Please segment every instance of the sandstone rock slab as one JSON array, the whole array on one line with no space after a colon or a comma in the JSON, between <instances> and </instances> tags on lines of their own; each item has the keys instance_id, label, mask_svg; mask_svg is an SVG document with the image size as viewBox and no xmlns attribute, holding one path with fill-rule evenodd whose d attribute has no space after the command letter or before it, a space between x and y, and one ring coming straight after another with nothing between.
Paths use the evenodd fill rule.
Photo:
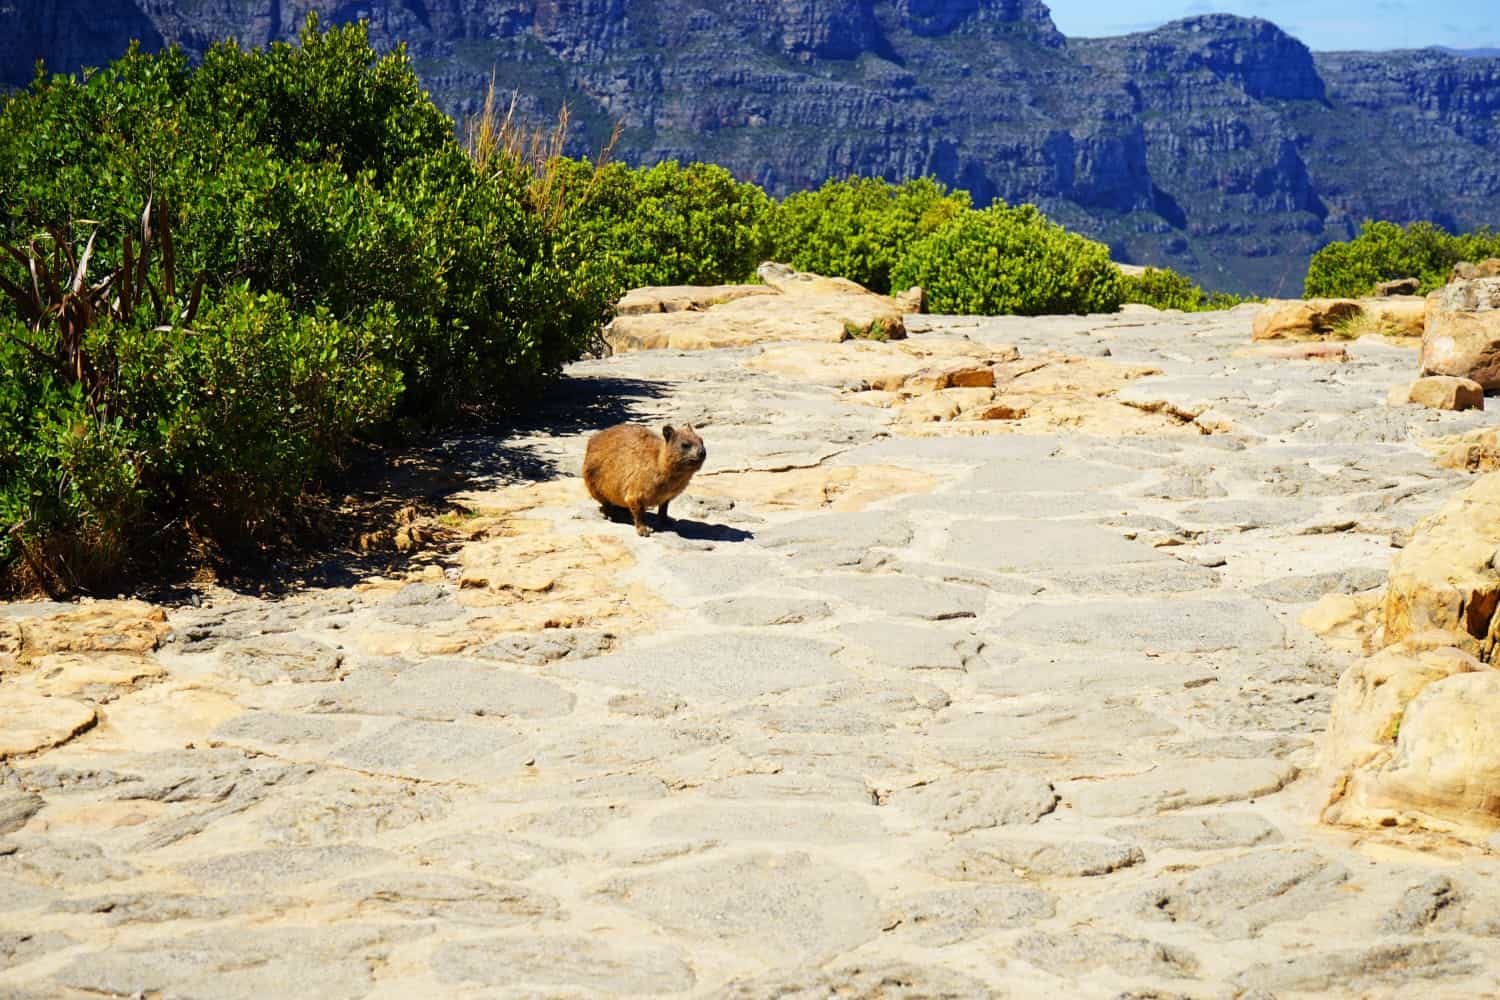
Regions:
<instances>
[{"instance_id":1,"label":"sandstone rock slab","mask_svg":"<svg viewBox=\"0 0 1500 1000\"><path fill-rule=\"evenodd\" d=\"M1007 620L1001 630L1016 640L1037 643L1085 644L1108 641L1123 649L1191 653L1226 649L1261 650L1281 648L1285 639L1281 623L1258 601L1215 598L1211 599L1079 601L1068 604L1037 604L1023 609Z\"/></svg>"},{"instance_id":2,"label":"sandstone rock slab","mask_svg":"<svg viewBox=\"0 0 1500 1000\"><path fill-rule=\"evenodd\" d=\"M684 954L674 947L611 942L596 935L557 933L541 935L523 934L446 942L435 949L429 963L440 981L450 984L473 984L553 995L574 995L560 991L576 991L588 995L657 995L683 993L695 985L696 977Z\"/></svg>"},{"instance_id":3,"label":"sandstone rock slab","mask_svg":"<svg viewBox=\"0 0 1500 1000\"><path fill-rule=\"evenodd\" d=\"M1444 632L1412 637L1350 667L1341 678L1323 751L1323 770L1329 798L1322 815L1327 822L1357 825L1415 825L1485 836L1500 828L1500 800L1494 792L1500 779L1500 737L1490 722L1500 705L1500 672L1459 649L1443 645Z\"/></svg>"},{"instance_id":4,"label":"sandstone rock slab","mask_svg":"<svg viewBox=\"0 0 1500 1000\"><path fill-rule=\"evenodd\" d=\"M1184 979L1196 978L1200 965L1199 959L1188 949L1144 938L1109 932L1062 933L1035 931L1020 936L1014 943L1015 953L1024 961L1059 976L1076 975L1103 967L1123 975Z\"/></svg>"},{"instance_id":5,"label":"sandstone rock slab","mask_svg":"<svg viewBox=\"0 0 1500 1000\"><path fill-rule=\"evenodd\" d=\"M1261 815L1246 811L1216 811L1197 814L1178 814L1163 816L1145 822L1126 825L1111 831L1114 836L1138 842L1152 848L1186 850L1216 850L1251 847L1283 841L1283 835Z\"/></svg>"},{"instance_id":6,"label":"sandstone rock slab","mask_svg":"<svg viewBox=\"0 0 1500 1000\"><path fill-rule=\"evenodd\" d=\"M724 1000L827 1000L831 997L867 998L871 1000L1000 1000L1008 994L972 976L925 960L919 964L896 961L875 960L858 962L829 969L813 966L772 973L757 978L732 980L719 994Z\"/></svg>"},{"instance_id":7,"label":"sandstone rock slab","mask_svg":"<svg viewBox=\"0 0 1500 1000\"><path fill-rule=\"evenodd\" d=\"M426 920L439 919L479 925L495 929L557 917L560 909L555 899L519 886L496 884L472 877L441 873L392 872L347 880L333 887L332 894L351 901L362 914L371 917L393 916Z\"/></svg>"},{"instance_id":8,"label":"sandstone rock slab","mask_svg":"<svg viewBox=\"0 0 1500 1000\"><path fill-rule=\"evenodd\" d=\"M830 809L809 806L753 805L733 803L701 804L664 814L651 821L650 830L655 837L687 839L709 839L728 844L756 842L778 842L786 844L836 844L867 842L881 838L885 832L878 810L873 806Z\"/></svg>"},{"instance_id":9,"label":"sandstone rock slab","mask_svg":"<svg viewBox=\"0 0 1500 1000\"><path fill-rule=\"evenodd\" d=\"M834 646L813 640L746 631L687 638L574 663L565 662L558 670L562 675L615 687L628 688L694 700L741 700L778 692L847 679L851 674L833 660Z\"/></svg>"},{"instance_id":10,"label":"sandstone rock slab","mask_svg":"<svg viewBox=\"0 0 1500 1000\"><path fill-rule=\"evenodd\" d=\"M892 616L937 621L974 618L984 611L987 597L982 589L915 578L902 574L861 574L857 575L822 575L797 584L808 591L840 599Z\"/></svg>"},{"instance_id":11,"label":"sandstone rock slab","mask_svg":"<svg viewBox=\"0 0 1500 1000\"><path fill-rule=\"evenodd\" d=\"M80 702L59 698L48 698L8 685L0 689L0 760L58 746L69 741L95 724L98 712L92 707Z\"/></svg>"},{"instance_id":12,"label":"sandstone rock slab","mask_svg":"<svg viewBox=\"0 0 1500 1000\"><path fill-rule=\"evenodd\" d=\"M1254 937L1269 924L1302 918L1334 901L1330 892L1349 878L1346 868L1310 850L1273 850L1254 851L1226 861L1212 863L1183 875L1169 875L1159 879L1152 887L1136 892L1133 912L1143 918L1201 925L1218 937L1229 939Z\"/></svg>"},{"instance_id":13,"label":"sandstone rock slab","mask_svg":"<svg viewBox=\"0 0 1500 1000\"><path fill-rule=\"evenodd\" d=\"M487 724L426 721L403 719L337 749L329 756L332 761L364 772L435 781L461 780L474 781L488 780L521 766L522 739L518 734L495 723Z\"/></svg>"},{"instance_id":14,"label":"sandstone rock slab","mask_svg":"<svg viewBox=\"0 0 1500 1000\"><path fill-rule=\"evenodd\" d=\"M396 670L366 667L353 672L339 686L321 694L314 706L319 710L381 715L398 715L406 718L445 721L473 717L545 718L566 715L573 710L574 697L550 681L487 664L447 659L438 659L402 665Z\"/></svg>"},{"instance_id":15,"label":"sandstone rock slab","mask_svg":"<svg viewBox=\"0 0 1500 1000\"><path fill-rule=\"evenodd\" d=\"M1236 975L1236 983L1246 988L1261 991L1295 991L1316 994L1337 990L1388 991L1424 990L1430 981L1467 976L1477 971L1478 965L1465 950L1453 942L1417 942L1338 950L1293 957L1282 962L1257 964Z\"/></svg>"},{"instance_id":16,"label":"sandstone rock slab","mask_svg":"<svg viewBox=\"0 0 1500 1000\"><path fill-rule=\"evenodd\" d=\"M1296 766L1274 760L1211 759L1207 760L1165 762L1144 774L1113 778L1107 781L1084 781L1067 784L1062 791L1065 800L1084 815L1102 817L1121 817L1162 812L1189 807L1258 798L1278 792L1298 775Z\"/></svg>"},{"instance_id":17,"label":"sandstone rock slab","mask_svg":"<svg viewBox=\"0 0 1500 1000\"><path fill-rule=\"evenodd\" d=\"M924 862L934 873L956 881L983 881L1006 882L1018 876L1075 878L1101 876L1142 863L1146 859L1140 848L1131 843L1100 841L1079 841L1055 842L987 837L971 838L930 855Z\"/></svg>"},{"instance_id":18,"label":"sandstone rock slab","mask_svg":"<svg viewBox=\"0 0 1500 1000\"><path fill-rule=\"evenodd\" d=\"M675 865L641 877L612 880L601 887L600 896L676 932L709 938L768 964L784 965L791 961L815 962L858 946L880 932L876 902L863 877L800 852L780 853L757 852Z\"/></svg>"},{"instance_id":19,"label":"sandstone rock slab","mask_svg":"<svg viewBox=\"0 0 1500 1000\"><path fill-rule=\"evenodd\" d=\"M882 924L898 936L908 938L925 947L943 947L1001 930L1025 926L1052 917L1056 911L1056 898L1050 893L1033 887L1020 885L974 885L962 888L942 890L910 896L888 906Z\"/></svg>"},{"instance_id":20,"label":"sandstone rock slab","mask_svg":"<svg viewBox=\"0 0 1500 1000\"><path fill-rule=\"evenodd\" d=\"M372 966L386 959L397 942L424 933L418 928L389 929L341 926L212 929L184 935L173 940L96 952L75 959L56 974L56 981L63 986L100 994L123 996L169 993L185 1000L261 998L283 992L290 983L316 983L319 996L337 1000L355 1000L368 994L373 984Z\"/></svg>"},{"instance_id":21,"label":"sandstone rock slab","mask_svg":"<svg viewBox=\"0 0 1500 1000\"><path fill-rule=\"evenodd\" d=\"M890 796L891 804L914 817L925 826L956 834L1002 826L1033 824L1056 807L1059 798L1050 782L1030 775L1002 772L982 772L941 779L893 792Z\"/></svg>"},{"instance_id":22,"label":"sandstone rock slab","mask_svg":"<svg viewBox=\"0 0 1500 1000\"><path fill-rule=\"evenodd\" d=\"M942 557L952 564L1002 573L1085 568L1096 570L1102 566L1136 566L1143 572L1151 571L1146 564L1171 565L1170 558L1144 544L1127 540L1119 532L1076 522L1004 520L1000 521L957 521L948 527L949 542Z\"/></svg>"}]
</instances>

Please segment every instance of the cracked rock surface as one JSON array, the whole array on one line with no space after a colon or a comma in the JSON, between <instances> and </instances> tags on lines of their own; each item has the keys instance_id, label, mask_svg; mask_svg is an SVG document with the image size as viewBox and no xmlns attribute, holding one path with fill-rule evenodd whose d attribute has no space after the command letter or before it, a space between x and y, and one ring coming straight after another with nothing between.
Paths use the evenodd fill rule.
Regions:
<instances>
[{"instance_id":1,"label":"cracked rock surface","mask_svg":"<svg viewBox=\"0 0 1500 1000\"><path fill-rule=\"evenodd\" d=\"M1411 377L1415 351L1370 338L1346 344L1343 359L1246 353L1251 311L1186 316L1135 309L1113 317L909 318L912 371L952 358L989 366L982 409L952 374L892 377L891 350L839 343L643 352L576 364L533 430L439 441L432 452L467 481L451 544L388 571L266 599L216 589L179 608L124 602L0 607L0 997L973 997L1482 997L1500 981L1500 858L1480 845L1405 830L1319 826L1318 754L1338 679L1360 651L1326 644L1299 622L1326 593L1360 608L1384 582L1399 538L1473 482L1423 443L1487 428L1485 413L1385 407L1388 387ZM650 538L601 517L575 477L588 433L616 420L696 425L709 462Z\"/></svg>"}]
</instances>

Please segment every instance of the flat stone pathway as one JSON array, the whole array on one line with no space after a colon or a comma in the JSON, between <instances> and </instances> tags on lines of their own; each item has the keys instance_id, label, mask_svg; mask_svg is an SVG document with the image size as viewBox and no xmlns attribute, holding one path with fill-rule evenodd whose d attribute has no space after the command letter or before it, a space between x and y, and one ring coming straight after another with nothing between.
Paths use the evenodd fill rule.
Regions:
<instances>
[{"instance_id":1,"label":"flat stone pathway","mask_svg":"<svg viewBox=\"0 0 1500 1000\"><path fill-rule=\"evenodd\" d=\"M172 608L163 682L109 697L93 730L52 751L0 764L0 783L41 797L43 808L0 839L0 997L244 998L718 996L751 998L1044 997L1500 997L1500 857L1441 840L1316 826L1318 745L1337 678L1350 659L1301 629L1295 618L1325 592L1379 588L1397 538L1467 481L1436 466L1417 440L1485 424L1493 417L1387 408L1386 391L1415 368L1412 351L1362 339L1341 364L1237 358L1250 333L1245 311L1224 315L920 320L930 332L1160 367L1125 396L1215 413L1228 432L1112 438L1071 435L902 436L888 411L850 404L840 391L742 368L758 350L638 354L572 366L555 433L447 442L444 453L497 492L538 468L573 476L596 415L698 425L710 451L703 485L732 470L909 469L912 483L855 510L774 508L693 491L673 506L681 528L644 538L600 518L580 489L526 514L560 535L607 534L635 561L626 581L654 599L651 628L613 638L550 629L440 656L370 655L362 637L463 631L458 568L401 589L315 588L275 602L215 592L204 607Z\"/></svg>"}]
</instances>

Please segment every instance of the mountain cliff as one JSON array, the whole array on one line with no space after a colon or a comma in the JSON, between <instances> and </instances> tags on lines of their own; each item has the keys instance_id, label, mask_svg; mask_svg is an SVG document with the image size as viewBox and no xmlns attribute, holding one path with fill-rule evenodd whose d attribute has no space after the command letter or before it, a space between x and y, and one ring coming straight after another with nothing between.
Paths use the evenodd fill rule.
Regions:
<instances>
[{"instance_id":1,"label":"mountain cliff","mask_svg":"<svg viewBox=\"0 0 1500 1000\"><path fill-rule=\"evenodd\" d=\"M405 42L436 101L456 117L477 109L491 72L540 116L567 100L579 125L577 151L596 149L616 120L625 126L617 156L638 163L668 158L713 160L779 194L853 172L903 178L926 173L973 192L976 203L1034 201L1060 222L1109 242L1119 260L1175 267L1216 288L1274 294L1298 292L1308 257L1323 243L1350 235L1364 218L1431 219L1459 229L1500 221L1500 60L1434 51L1315 54L1267 21L1209 14L1117 39L1064 39L1041 0L118 0L54 0L0 7L0 83L25 84L39 56L55 71L105 63L137 37L149 48L175 42L194 53L229 35L250 46L293 37L310 10L331 23L365 18L378 47Z\"/></svg>"}]
</instances>

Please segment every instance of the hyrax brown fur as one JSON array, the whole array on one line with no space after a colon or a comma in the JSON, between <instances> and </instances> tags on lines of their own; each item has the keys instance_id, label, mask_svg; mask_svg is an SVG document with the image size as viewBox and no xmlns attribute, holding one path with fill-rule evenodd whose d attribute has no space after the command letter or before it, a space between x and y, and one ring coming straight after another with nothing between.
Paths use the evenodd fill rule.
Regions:
<instances>
[{"instance_id":1,"label":"hyrax brown fur","mask_svg":"<svg viewBox=\"0 0 1500 1000\"><path fill-rule=\"evenodd\" d=\"M670 525L667 505L685 489L690 479L702 466L706 457L705 445L690 424L677 429L666 425L659 436L642 425L620 424L594 434L588 441L583 468L584 481L589 492L608 516L611 507L629 510L638 535L646 536L652 531L644 522L645 509L656 506L662 526Z\"/></svg>"}]
</instances>

